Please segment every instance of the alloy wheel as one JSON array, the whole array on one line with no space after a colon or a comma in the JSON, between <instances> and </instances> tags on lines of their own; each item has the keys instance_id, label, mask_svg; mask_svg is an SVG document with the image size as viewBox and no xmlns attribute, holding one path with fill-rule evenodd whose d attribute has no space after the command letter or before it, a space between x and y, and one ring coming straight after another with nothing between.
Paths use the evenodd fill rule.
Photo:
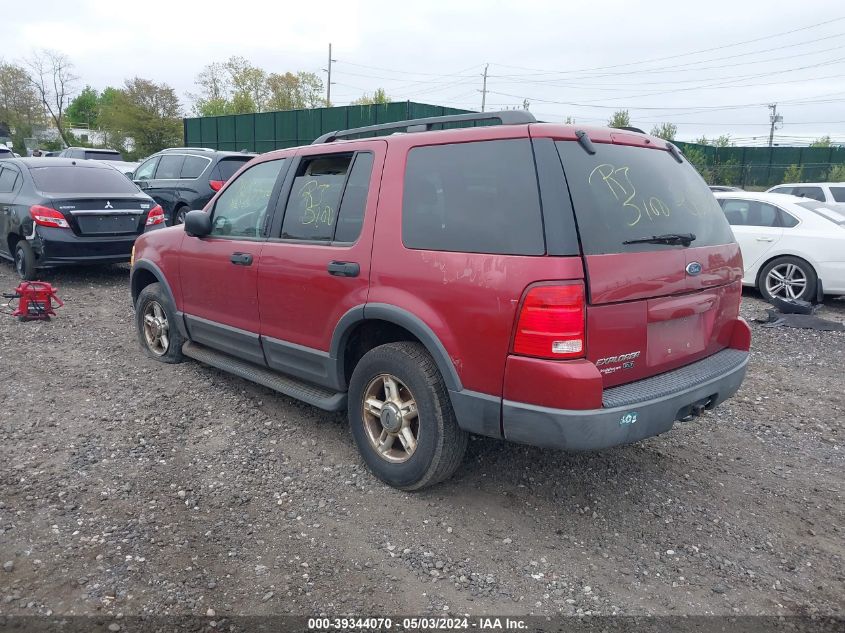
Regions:
<instances>
[{"instance_id":1,"label":"alloy wheel","mask_svg":"<svg viewBox=\"0 0 845 633\"><path fill-rule=\"evenodd\" d=\"M791 263L783 263L772 268L767 275L766 280L766 289L770 295L786 299L798 299L804 291L807 285L807 277L803 270L795 264Z\"/></svg>"},{"instance_id":2,"label":"alloy wheel","mask_svg":"<svg viewBox=\"0 0 845 633\"><path fill-rule=\"evenodd\" d=\"M391 374L381 374L371 380L364 391L362 418L365 432L372 446L381 458L392 463L403 463L412 457L419 443L420 426L416 400L407 385Z\"/></svg>"},{"instance_id":3,"label":"alloy wheel","mask_svg":"<svg viewBox=\"0 0 845 633\"><path fill-rule=\"evenodd\" d=\"M157 301L149 301L145 306L143 315L144 333L146 343L151 352L158 356L162 356L167 353L170 344L169 325L165 311Z\"/></svg>"}]
</instances>

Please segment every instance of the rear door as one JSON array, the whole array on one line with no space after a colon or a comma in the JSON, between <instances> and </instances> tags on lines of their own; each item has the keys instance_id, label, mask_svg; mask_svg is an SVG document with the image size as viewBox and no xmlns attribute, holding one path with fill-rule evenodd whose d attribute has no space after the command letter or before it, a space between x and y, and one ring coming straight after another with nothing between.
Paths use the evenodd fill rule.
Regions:
<instances>
[{"instance_id":1,"label":"rear door","mask_svg":"<svg viewBox=\"0 0 845 633\"><path fill-rule=\"evenodd\" d=\"M275 158L254 165L240 174L217 198L210 210L213 228L210 235L200 238L186 235L182 241L179 264L185 318L192 340L259 364L265 364L259 340L259 317L257 287L258 262L269 231L272 214L287 164L287 158Z\"/></svg>"},{"instance_id":2,"label":"rear door","mask_svg":"<svg viewBox=\"0 0 845 633\"><path fill-rule=\"evenodd\" d=\"M590 304L587 309L587 356L603 374L605 387L620 384L670 370L702 358L727 346L738 311L741 273L741 255L724 216L711 191L685 159L680 164L662 142L659 146L641 134L606 132L589 145L572 140L559 140L556 144L561 157L574 208L585 261ZM670 234L695 234L690 246L638 242L651 237Z\"/></svg>"},{"instance_id":3,"label":"rear door","mask_svg":"<svg viewBox=\"0 0 845 633\"><path fill-rule=\"evenodd\" d=\"M20 172L17 167L10 164L5 165L0 164L0 253L11 255L8 245L8 236L13 227L14 213L14 202L21 185L22 178Z\"/></svg>"},{"instance_id":4,"label":"rear door","mask_svg":"<svg viewBox=\"0 0 845 633\"><path fill-rule=\"evenodd\" d=\"M367 140L356 143L345 143L339 148L323 145L305 148L299 151L288 175L288 182L280 197L271 237L262 251L258 275L258 287L262 341L268 364L274 368L319 383L328 380L322 364L314 360L329 350L332 335L342 316L352 308L366 303L369 285L373 231L386 146L384 141Z\"/></svg>"},{"instance_id":5,"label":"rear door","mask_svg":"<svg viewBox=\"0 0 845 633\"><path fill-rule=\"evenodd\" d=\"M736 240L741 249L743 260L744 272L751 270L780 240L783 234L783 229L779 219L780 215L778 209L772 205L754 200L738 198L721 198L719 202L731 227Z\"/></svg>"},{"instance_id":6,"label":"rear door","mask_svg":"<svg viewBox=\"0 0 845 633\"><path fill-rule=\"evenodd\" d=\"M154 177L150 183L151 190L146 192L163 208L166 217L172 225L174 218L173 214L178 200L178 190L182 166L186 158L184 154L165 153L160 156Z\"/></svg>"}]
</instances>

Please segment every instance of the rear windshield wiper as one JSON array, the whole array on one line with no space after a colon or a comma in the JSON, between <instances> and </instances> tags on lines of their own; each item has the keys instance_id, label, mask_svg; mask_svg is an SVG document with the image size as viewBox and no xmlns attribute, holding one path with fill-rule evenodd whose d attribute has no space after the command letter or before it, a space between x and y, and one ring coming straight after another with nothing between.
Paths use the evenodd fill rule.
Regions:
<instances>
[{"instance_id":1,"label":"rear windshield wiper","mask_svg":"<svg viewBox=\"0 0 845 633\"><path fill-rule=\"evenodd\" d=\"M670 234L666 234L623 241L623 244L629 244L650 243L688 246L696 239L696 235L692 233L680 234L672 233Z\"/></svg>"}]
</instances>

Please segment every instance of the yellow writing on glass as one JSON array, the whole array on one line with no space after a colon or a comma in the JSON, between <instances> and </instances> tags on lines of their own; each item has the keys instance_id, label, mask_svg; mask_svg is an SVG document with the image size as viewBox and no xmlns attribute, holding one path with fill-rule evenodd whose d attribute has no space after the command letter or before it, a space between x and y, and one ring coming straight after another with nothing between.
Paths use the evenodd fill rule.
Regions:
<instances>
[{"instance_id":1,"label":"yellow writing on glass","mask_svg":"<svg viewBox=\"0 0 845 633\"><path fill-rule=\"evenodd\" d=\"M660 198L652 196L647 198L643 196L638 199L636 189L630 178L629 166L617 167L611 164L600 164L592 170L588 178L588 183L592 186L604 184L620 204L622 208L630 213L627 225L635 226L645 217L651 220L670 216L670 209Z\"/></svg>"},{"instance_id":2,"label":"yellow writing on glass","mask_svg":"<svg viewBox=\"0 0 845 633\"><path fill-rule=\"evenodd\" d=\"M323 196L326 191L331 185L329 184L321 184L316 180L310 180L304 184L300 190L299 195L303 203L303 212L300 220L302 225L310 225L319 226L323 224L331 226L334 220L334 212L330 205L323 202Z\"/></svg>"}]
</instances>

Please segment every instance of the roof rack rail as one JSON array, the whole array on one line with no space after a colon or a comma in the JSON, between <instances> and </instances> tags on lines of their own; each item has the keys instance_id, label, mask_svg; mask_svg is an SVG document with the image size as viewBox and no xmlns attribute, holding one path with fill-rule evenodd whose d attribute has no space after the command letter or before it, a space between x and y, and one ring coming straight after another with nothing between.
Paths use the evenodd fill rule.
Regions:
<instances>
[{"instance_id":1,"label":"roof rack rail","mask_svg":"<svg viewBox=\"0 0 845 633\"><path fill-rule=\"evenodd\" d=\"M487 120L499 120L502 125L513 125L537 122L535 117L529 112L522 110L510 110L504 111L441 116L407 120L330 132L322 135L311 144L319 144L332 142L339 139L355 135L376 136L376 133L390 130L403 131L409 133L427 131L433 126L438 124L482 121Z\"/></svg>"},{"instance_id":2,"label":"roof rack rail","mask_svg":"<svg viewBox=\"0 0 845 633\"><path fill-rule=\"evenodd\" d=\"M646 134L646 132L639 128L631 126L608 126L614 129L618 129L637 133Z\"/></svg>"},{"instance_id":3,"label":"roof rack rail","mask_svg":"<svg viewBox=\"0 0 845 633\"><path fill-rule=\"evenodd\" d=\"M171 151L188 150L211 151L218 151L211 148L201 147L195 147L185 146L183 147L173 147L165 148L160 151Z\"/></svg>"}]
</instances>

